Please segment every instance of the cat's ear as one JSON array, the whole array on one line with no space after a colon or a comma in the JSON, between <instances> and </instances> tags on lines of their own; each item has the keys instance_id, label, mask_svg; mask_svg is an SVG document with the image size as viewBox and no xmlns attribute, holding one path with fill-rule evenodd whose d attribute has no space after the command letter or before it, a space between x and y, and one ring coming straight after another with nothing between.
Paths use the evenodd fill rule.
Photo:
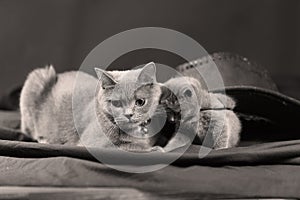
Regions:
<instances>
[{"instance_id":1,"label":"cat's ear","mask_svg":"<svg viewBox=\"0 0 300 200\"><path fill-rule=\"evenodd\" d=\"M117 83L109 73L108 73L104 70L97 68L95 68L95 71L99 80L101 81L102 87L103 89L110 88L114 87Z\"/></svg>"},{"instance_id":2,"label":"cat's ear","mask_svg":"<svg viewBox=\"0 0 300 200\"><path fill-rule=\"evenodd\" d=\"M146 64L142 69L138 77L138 82L145 84L154 83L156 82L156 66L154 62L149 62L151 63Z\"/></svg>"}]
</instances>

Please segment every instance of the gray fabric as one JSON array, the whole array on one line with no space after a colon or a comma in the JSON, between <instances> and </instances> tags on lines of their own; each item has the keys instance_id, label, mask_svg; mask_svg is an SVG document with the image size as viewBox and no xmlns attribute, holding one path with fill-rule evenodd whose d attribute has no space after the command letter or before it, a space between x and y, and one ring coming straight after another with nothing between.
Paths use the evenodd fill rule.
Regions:
<instances>
[{"instance_id":1,"label":"gray fabric","mask_svg":"<svg viewBox=\"0 0 300 200\"><path fill-rule=\"evenodd\" d=\"M149 198L154 195L158 198L184 198L188 199L213 198L300 198L300 194L298 189L300 177L300 142L297 129L289 130L295 133L293 140L289 141L274 142L276 134L280 135L282 140L291 139L286 128L294 120L300 119L300 105L298 101L274 92L263 90L238 87L240 88L226 91L237 99L245 103L236 108L241 112L262 115L275 123L269 123L273 129L270 135L264 128L266 123L251 130L247 128L243 134L248 133L252 137L258 130L260 134L256 134L256 139L261 139L263 135L273 142L229 149L213 151L206 157L199 159L198 154L200 146L194 145L182 156L168 167L154 172L143 174L133 174L117 171L106 166L97 160L83 147L41 144L30 142L12 141L8 140L25 140L20 137L20 132L16 129L19 119L18 111L3 112L1 119L0 137L7 140L0 140L0 186L65 187L130 188L142 195L150 194ZM122 157L114 151L103 149L97 149L102 156L113 158L119 165L132 164L133 158ZM158 163L164 163L177 153L173 153L169 155L162 154L152 155ZM141 154L134 159L149 160L148 156ZM256 102L254 107L250 107L245 98L251 102ZM249 125L251 121L258 125L257 121L250 120L245 123ZM280 111L272 109L275 105ZM55 196L55 191L48 194ZM278 130L278 125L283 127ZM5 138L8 134L11 138Z\"/></svg>"}]
</instances>

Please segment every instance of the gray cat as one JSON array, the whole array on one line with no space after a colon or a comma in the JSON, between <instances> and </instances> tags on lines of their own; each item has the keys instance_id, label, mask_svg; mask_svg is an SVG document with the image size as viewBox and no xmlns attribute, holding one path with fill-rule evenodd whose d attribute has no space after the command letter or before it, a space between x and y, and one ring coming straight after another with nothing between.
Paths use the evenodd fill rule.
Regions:
<instances>
[{"instance_id":1,"label":"gray cat","mask_svg":"<svg viewBox=\"0 0 300 200\"><path fill-rule=\"evenodd\" d=\"M122 71L106 71L99 69L95 69L100 82L97 88L96 96L90 92L90 87L98 84L98 80L92 76L82 72L66 72L61 74L57 74L52 66L35 70L29 74L21 93L20 103L21 119L21 130L30 135L39 142L46 143L60 144L81 145L103 147L110 147L114 145L130 151L148 151L155 150L153 146L158 138L158 136L149 136L147 128L153 115L157 112L161 90L159 84L156 83L156 68L154 63L149 63L141 69ZM76 90L80 95L80 99L72 103L73 89L76 81L76 77L80 77L80 83ZM77 113L73 120L73 110ZM95 113L96 106L96 118L90 113ZM74 120L77 122L75 129ZM106 136L109 140L105 139Z\"/></svg>"},{"instance_id":2,"label":"gray cat","mask_svg":"<svg viewBox=\"0 0 300 200\"><path fill-rule=\"evenodd\" d=\"M228 148L236 146L239 141L241 128L240 122L236 114L232 111L235 106L234 100L228 96L221 94L213 93L209 93L205 90L203 88L197 79L189 77L179 77L168 80L164 85L170 89L177 97L177 99L172 98L168 99L166 103L168 107L170 107L175 111L180 107L181 116L178 133L169 142L164 148L165 151L170 151L182 146L188 145L193 141L197 141L200 143L208 143L203 141L206 136L210 135L209 147L216 149ZM192 140L194 136L196 140Z\"/></svg>"}]
</instances>

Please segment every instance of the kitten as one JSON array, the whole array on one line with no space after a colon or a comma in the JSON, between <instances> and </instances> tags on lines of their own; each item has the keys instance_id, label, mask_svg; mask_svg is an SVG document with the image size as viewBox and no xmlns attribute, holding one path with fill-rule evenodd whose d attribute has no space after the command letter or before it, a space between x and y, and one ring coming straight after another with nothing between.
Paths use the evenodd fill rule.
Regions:
<instances>
[{"instance_id":1,"label":"kitten","mask_svg":"<svg viewBox=\"0 0 300 200\"><path fill-rule=\"evenodd\" d=\"M207 91L203 89L200 83L197 79L189 77L179 77L168 80L164 85L174 92L178 99L170 98L166 101L168 107L175 111L180 109L181 115L181 120L177 123L180 128L177 134L169 142L164 148L165 151L170 151L179 147L189 144L193 141L197 143L203 143L205 137L210 135L212 141L208 141L208 145L214 149L230 148L236 146L239 141L239 136L241 129L241 125L239 120L235 113L232 111L235 106L234 100L228 96L221 94L208 93ZM174 117L168 119L172 121ZM196 136L194 141L192 138Z\"/></svg>"},{"instance_id":2,"label":"kitten","mask_svg":"<svg viewBox=\"0 0 300 200\"><path fill-rule=\"evenodd\" d=\"M110 147L114 145L130 151L152 151L158 136L149 137L146 133L148 125L152 116L156 111L161 93L160 87L156 82L156 67L154 63L149 63L141 69L122 71L106 71L99 69L95 69L100 82L97 92L96 98L89 89L92 85L97 85L98 79L83 72L66 72L61 74L57 74L52 66L41 69L37 69L30 73L25 83L21 93L20 103L21 119L21 130L30 135L39 142L45 143L60 144L81 145L103 147ZM76 76L80 76L81 83L77 89L80 95L80 99L72 106L72 97ZM76 129L73 120L73 112L72 107L79 116L74 116L77 123ZM95 113L94 108L96 104L96 120L91 113ZM109 142L105 139L104 137L109 137ZM97 129L99 123L101 130Z\"/></svg>"},{"instance_id":3,"label":"kitten","mask_svg":"<svg viewBox=\"0 0 300 200\"><path fill-rule=\"evenodd\" d=\"M102 127L107 127L104 131L108 135L115 145L120 146L125 149L129 149L134 151L145 150L153 150L152 146L155 144L159 136L158 134L153 135L149 133L155 133L155 130L148 130L157 125L157 120L153 119L153 115L157 112L161 90L160 86L156 81L156 68L154 63L149 63L141 70L134 70L118 72L117 71L111 72L96 69L97 74L101 82L101 87L97 97L97 116ZM119 129L119 132L109 132L112 127L115 129Z\"/></svg>"}]
</instances>

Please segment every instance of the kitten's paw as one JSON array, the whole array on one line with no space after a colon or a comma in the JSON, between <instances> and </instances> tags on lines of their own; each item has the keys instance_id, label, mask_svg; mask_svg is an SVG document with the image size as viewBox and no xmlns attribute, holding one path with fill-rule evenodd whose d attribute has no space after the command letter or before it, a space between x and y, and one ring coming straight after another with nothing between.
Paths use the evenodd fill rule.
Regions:
<instances>
[{"instance_id":1,"label":"kitten's paw","mask_svg":"<svg viewBox=\"0 0 300 200\"><path fill-rule=\"evenodd\" d=\"M217 93L213 95L217 98L217 99L224 107L228 109L232 109L235 108L235 104L236 104L234 100L230 97L226 95L222 94L219 94Z\"/></svg>"},{"instance_id":2,"label":"kitten's paw","mask_svg":"<svg viewBox=\"0 0 300 200\"><path fill-rule=\"evenodd\" d=\"M152 151L157 152L165 152L165 151L162 147L158 146L155 146L151 148L151 152L154 152Z\"/></svg>"},{"instance_id":3,"label":"kitten's paw","mask_svg":"<svg viewBox=\"0 0 300 200\"><path fill-rule=\"evenodd\" d=\"M40 143L47 144L48 143L47 139L42 136L39 136L37 140L39 144Z\"/></svg>"}]
</instances>

